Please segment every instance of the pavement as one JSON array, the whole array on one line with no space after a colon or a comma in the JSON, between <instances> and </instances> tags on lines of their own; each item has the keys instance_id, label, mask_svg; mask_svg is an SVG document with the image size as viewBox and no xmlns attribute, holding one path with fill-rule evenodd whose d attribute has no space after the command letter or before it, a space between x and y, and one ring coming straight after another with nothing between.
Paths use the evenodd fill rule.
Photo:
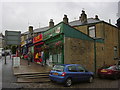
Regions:
<instances>
[{"instance_id":1,"label":"pavement","mask_svg":"<svg viewBox=\"0 0 120 90\"><path fill-rule=\"evenodd\" d=\"M47 66L43 66L34 62L30 62L30 64L29 66L27 60L25 60L21 59L20 62L20 66L18 67L13 67L13 71L14 75L22 74L35 73L48 73L51 69L51 67Z\"/></svg>"},{"instance_id":2,"label":"pavement","mask_svg":"<svg viewBox=\"0 0 120 90\"><path fill-rule=\"evenodd\" d=\"M17 78L17 82L20 83L24 83L28 82L26 83L31 82L29 83L34 82L49 82L50 81L48 76L51 69L51 67L47 66L43 66L34 62L30 62L30 65L28 65L28 61L26 60L21 59L20 61L20 65L17 67L13 67L13 73Z\"/></svg>"},{"instance_id":3,"label":"pavement","mask_svg":"<svg viewBox=\"0 0 120 90\"><path fill-rule=\"evenodd\" d=\"M17 78L13 75L12 62L12 61L8 55L6 58L7 59L6 62L8 63L4 64L5 60L5 59L3 56L0 60L0 67L2 67L1 70L1 74L0 75L2 78L2 90L5 90L3 89L7 90L5 89L7 88L9 90L9 88L21 88L22 86L17 84L16 81L17 83Z\"/></svg>"}]
</instances>

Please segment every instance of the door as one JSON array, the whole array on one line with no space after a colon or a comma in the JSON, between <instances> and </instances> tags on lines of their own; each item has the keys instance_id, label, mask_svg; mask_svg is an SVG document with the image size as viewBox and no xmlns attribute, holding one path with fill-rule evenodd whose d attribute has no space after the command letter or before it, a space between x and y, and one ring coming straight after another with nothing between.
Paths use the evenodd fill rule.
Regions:
<instances>
[{"instance_id":1,"label":"door","mask_svg":"<svg viewBox=\"0 0 120 90\"><path fill-rule=\"evenodd\" d=\"M84 68L81 66L77 66L77 72L78 70L77 74L78 78L79 81L83 81L88 80L89 76L89 74L90 73L86 72L85 68Z\"/></svg>"},{"instance_id":2,"label":"door","mask_svg":"<svg viewBox=\"0 0 120 90\"><path fill-rule=\"evenodd\" d=\"M74 65L70 66L68 66L68 70L69 72L67 73L69 78L70 77L71 77L73 81L77 81L78 79L76 66Z\"/></svg>"}]
</instances>

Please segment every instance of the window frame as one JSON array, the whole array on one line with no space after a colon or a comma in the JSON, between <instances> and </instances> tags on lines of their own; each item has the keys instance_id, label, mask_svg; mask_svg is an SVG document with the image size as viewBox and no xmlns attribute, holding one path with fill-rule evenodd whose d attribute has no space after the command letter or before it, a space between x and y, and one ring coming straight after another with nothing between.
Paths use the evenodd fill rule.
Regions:
<instances>
[{"instance_id":1,"label":"window frame","mask_svg":"<svg viewBox=\"0 0 120 90\"><path fill-rule=\"evenodd\" d=\"M116 46L113 47L114 53L114 59L115 61L118 57L118 47Z\"/></svg>"},{"instance_id":2,"label":"window frame","mask_svg":"<svg viewBox=\"0 0 120 90\"><path fill-rule=\"evenodd\" d=\"M95 25L92 25L88 26L88 37L89 35L91 38L90 33L90 28L89 30L90 27L94 27L94 29L95 37L92 37L93 38L97 37L96 36L96 26ZM92 28L92 30L93 30L93 29Z\"/></svg>"}]
</instances>

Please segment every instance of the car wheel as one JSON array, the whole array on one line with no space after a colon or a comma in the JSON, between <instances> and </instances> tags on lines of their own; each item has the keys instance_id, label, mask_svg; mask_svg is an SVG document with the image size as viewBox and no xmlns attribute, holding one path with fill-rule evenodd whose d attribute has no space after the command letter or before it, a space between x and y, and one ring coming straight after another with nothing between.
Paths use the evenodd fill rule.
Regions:
<instances>
[{"instance_id":1,"label":"car wheel","mask_svg":"<svg viewBox=\"0 0 120 90\"><path fill-rule=\"evenodd\" d=\"M65 86L70 87L72 84L72 80L73 79L69 78L65 81Z\"/></svg>"},{"instance_id":2,"label":"car wheel","mask_svg":"<svg viewBox=\"0 0 120 90\"><path fill-rule=\"evenodd\" d=\"M92 77L94 76L91 76L88 81L90 83L92 83L94 78Z\"/></svg>"}]
</instances>

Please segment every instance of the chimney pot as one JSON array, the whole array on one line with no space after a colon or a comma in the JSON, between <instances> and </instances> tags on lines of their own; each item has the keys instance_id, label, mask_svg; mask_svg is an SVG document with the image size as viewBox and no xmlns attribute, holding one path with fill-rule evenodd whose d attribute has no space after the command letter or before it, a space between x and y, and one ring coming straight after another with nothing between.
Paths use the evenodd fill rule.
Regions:
<instances>
[{"instance_id":1,"label":"chimney pot","mask_svg":"<svg viewBox=\"0 0 120 90\"><path fill-rule=\"evenodd\" d=\"M82 10L82 13L80 17L79 16L79 20L83 23L87 22L87 15L86 15L84 10Z\"/></svg>"},{"instance_id":2,"label":"chimney pot","mask_svg":"<svg viewBox=\"0 0 120 90\"><path fill-rule=\"evenodd\" d=\"M98 15L95 15L95 19L98 20L99 20Z\"/></svg>"},{"instance_id":3,"label":"chimney pot","mask_svg":"<svg viewBox=\"0 0 120 90\"><path fill-rule=\"evenodd\" d=\"M49 26L50 28L55 26L54 25L53 19L50 19Z\"/></svg>"},{"instance_id":4,"label":"chimney pot","mask_svg":"<svg viewBox=\"0 0 120 90\"><path fill-rule=\"evenodd\" d=\"M32 33L33 31L33 26L29 26L29 32Z\"/></svg>"},{"instance_id":5,"label":"chimney pot","mask_svg":"<svg viewBox=\"0 0 120 90\"><path fill-rule=\"evenodd\" d=\"M68 20L67 15L64 15L63 22L67 24L68 24Z\"/></svg>"},{"instance_id":6,"label":"chimney pot","mask_svg":"<svg viewBox=\"0 0 120 90\"><path fill-rule=\"evenodd\" d=\"M29 26L29 35L27 36L32 37L33 33L33 26Z\"/></svg>"}]
</instances>

